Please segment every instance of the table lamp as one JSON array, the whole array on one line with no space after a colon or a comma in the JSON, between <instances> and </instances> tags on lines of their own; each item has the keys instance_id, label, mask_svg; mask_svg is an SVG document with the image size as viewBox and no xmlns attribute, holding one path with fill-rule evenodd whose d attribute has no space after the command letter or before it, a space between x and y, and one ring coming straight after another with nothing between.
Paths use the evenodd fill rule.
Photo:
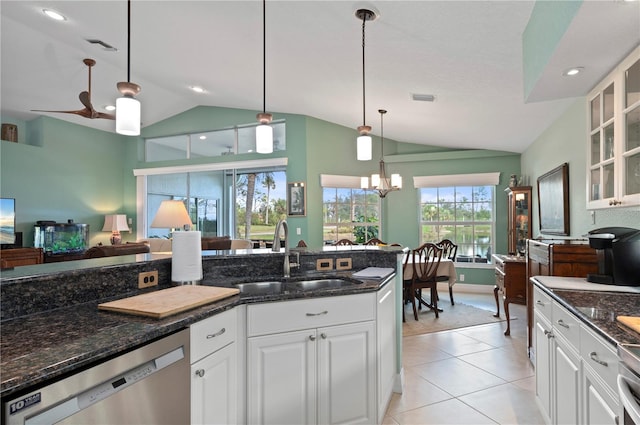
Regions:
<instances>
[{"instance_id":1,"label":"table lamp","mask_svg":"<svg viewBox=\"0 0 640 425\"><path fill-rule=\"evenodd\" d=\"M168 228L172 229L189 230L191 229L192 223L191 219L187 211L183 201L177 200L163 200L152 222L150 227L155 228Z\"/></svg>"},{"instance_id":2,"label":"table lamp","mask_svg":"<svg viewBox=\"0 0 640 425\"><path fill-rule=\"evenodd\" d=\"M122 214L111 214L109 215L105 215L105 222L102 231L111 231L112 233L110 240L112 245L116 245L121 244L122 240L120 232L123 231L128 231L130 230L127 224L127 219L126 215Z\"/></svg>"}]
</instances>

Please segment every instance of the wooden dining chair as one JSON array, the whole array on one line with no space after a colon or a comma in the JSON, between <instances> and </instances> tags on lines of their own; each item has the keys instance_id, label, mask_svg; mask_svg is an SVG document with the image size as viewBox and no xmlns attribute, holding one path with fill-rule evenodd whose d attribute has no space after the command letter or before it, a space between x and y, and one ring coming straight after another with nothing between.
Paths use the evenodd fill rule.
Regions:
<instances>
[{"instance_id":1,"label":"wooden dining chair","mask_svg":"<svg viewBox=\"0 0 640 425\"><path fill-rule=\"evenodd\" d=\"M367 241L366 241L364 245L375 245L373 246L382 245L386 245L386 243L377 238L372 238Z\"/></svg>"},{"instance_id":2,"label":"wooden dining chair","mask_svg":"<svg viewBox=\"0 0 640 425\"><path fill-rule=\"evenodd\" d=\"M457 252L457 245L448 239L444 239L437 244L442 250L442 259L448 259L454 262ZM451 305L455 305L453 295L452 287L453 286L449 285L449 290ZM438 276L437 279L438 281L442 281L449 282L449 276Z\"/></svg>"},{"instance_id":3,"label":"wooden dining chair","mask_svg":"<svg viewBox=\"0 0 640 425\"><path fill-rule=\"evenodd\" d=\"M437 272L442 256L442 249L433 243L426 243L412 251L412 263L413 271L409 294L412 304L415 320L419 320L416 305L416 299L419 306L423 305L434 311L436 318L440 317L437 305ZM422 289L429 289L431 298L429 304L422 298Z\"/></svg>"},{"instance_id":4,"label":"wooden dining chair","mask_svg":"<svg viewBox=\"0 0 640 425\"><path fill-rule=\"evenodd\" d=\"M334 243L334 246L342 246L351 245L355 245L354 242L348 239L341 239Z\"/></svg>"}]
</instances>

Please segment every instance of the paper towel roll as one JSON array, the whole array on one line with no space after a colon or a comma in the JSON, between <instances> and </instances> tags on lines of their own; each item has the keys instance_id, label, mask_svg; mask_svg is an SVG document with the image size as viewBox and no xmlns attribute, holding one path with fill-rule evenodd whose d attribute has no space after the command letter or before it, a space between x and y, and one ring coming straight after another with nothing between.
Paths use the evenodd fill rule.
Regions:
<instances>
[{"instance_id":1,"label":"paper towel roll","mask_svg":"<svg viewBox=\"0 0 640 425\"><path fill-rule=\"evenodd\" d=\"M203 278L202 265L201 240L201 231L178 231L173 233L172 250L172 271L171 275L172 281L185 284L192 284L197 283Z\"/></svg>"}]
</instances>

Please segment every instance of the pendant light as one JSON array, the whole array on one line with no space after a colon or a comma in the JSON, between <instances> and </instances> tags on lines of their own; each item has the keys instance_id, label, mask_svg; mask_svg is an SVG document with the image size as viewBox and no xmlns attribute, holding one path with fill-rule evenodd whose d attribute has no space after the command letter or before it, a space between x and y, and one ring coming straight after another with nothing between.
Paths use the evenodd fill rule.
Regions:
<instances>
[{"instance_id":1,"label":"pendant light","mask_svg":"<svg viewBox=\"0 0 640 425\"><path fill-rule=\"evenodd\" d=\"M366 9L358 9L355 14L358 19L362 20L362 89L363 93L362 97L363 109L363 124L357 128L359 135L357 139L357 160L364 161L372 160L372 140L370 135L371 127L366 124L366 104L365 100L366 96L365 85L365 22L371 20L375 20L377 16L373 11Z\"/></svg>"},{"instance_id":2,"label":"pendant light","mask_svg":"<svg viewBox=\"0 0 640 425\"><path fill-rule=\"evenodd\" d=\"M140 92L141 88L139 85L130 82L130 23L131 19L130 17L131 1L128 0L127 5L127 82L117 82L117 87L122 96L116 100L116 133L131 136L138 136L140 133L140 102L134 96Z\"/></svg>"},{"instance_id":3,"label":"pendant light","mask_svg":"<svg viewBox=\"0 0 640 425\"><path fill-rule=\"evenodd\" d=\"M384 161L384 146L383 123L383 116L388 112L383 109L379 109L381 124L381 158L379 164L379 174L372 174L371 179L371 189L376 190L381 198L385 198L389 192L399 190L402 188L402 177L398 174L393 174L389 177L387 177L386 167ZM369 179L366 177L361 177L361 188L365 189L369 189Z\"/></svg>"},{"instance_id":4,"label":"pendant light","mask_svg":"<svg viewBox=\"0 0 640 425\"><path fill-rule=\"evenodd\" d=\"M263 0L263 113L258 113L256 117L260 124L256 128L256 152L263 154L273 153L273 128L269 125L272 120L272 114L266 112L266 0Z\"/></svg>"}]
</instances>

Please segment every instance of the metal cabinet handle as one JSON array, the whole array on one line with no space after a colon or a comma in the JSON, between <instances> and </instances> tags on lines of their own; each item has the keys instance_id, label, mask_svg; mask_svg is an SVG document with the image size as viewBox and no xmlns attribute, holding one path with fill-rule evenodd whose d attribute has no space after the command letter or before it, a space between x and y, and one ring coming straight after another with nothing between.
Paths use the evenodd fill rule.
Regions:
<instances>
[{"instance_id":1,"label":"metal cabinet handle","mask_svg":"<svg viewBox=\"0 0 640 425\"><path fill-rule=\"evenodd\" d=\"M536 305L543 306L543 308L546 304L539 300L537 300L536 303Z\"/></svg>"},{"instance_id":2,"label":"metal cabinet handle","mask_svg":"<svg viewBox=\"0 0 640 425\"><path fill-rule=\"evenodd\" d=\"M203 369L199 369L195 371L195 374L199 377L203 377L205 374L205 370Z\"/></svg>"},{"instance_id":3,"label":"metal cabinet handle","mask_svg":"<svg viewBox=\"0 0 640 425\"><path fill-rule=\"evenodd\" d=\"M558 319L560 320L557 320L557 324L567 329L568 329L571 327L565 323L564 322L562 319Z\"/></svg>"},{"instance_id":4,"label":"metal cabinet handle","mask_svg":"<svg viewBox=\"0 0 640 425\"><path fill-rule=\"evenodd\" d=\"M327 337L327 335L325 333L321 333L321 337L322 339L326 339Z\"/></svg>"},{"instance_id":5,"label":"metal cabinet handle","mask_svg":"<svg viewBox=\"0 0 640 425\"><path fill-rule=\"evenodd\" d=\"M605 361L599 359L596 352L594 351L589 354L589 355L591 359L592 360L597 363L606 367L608 367L608 363Z\"/></svg>"},{"instance_id":6,"label":"metal cabinet handle","mask_svg":"<svg viewBox=\"0 0 640 425\"><path fill-rule=\"evenodd\" d=\"M326 311L323 311L319 313L306 313L306 316L317 316L324 315L328 314L328 311L324 310Z\"/></svg>"},{"instance_id":7,"label":"metal cabinet handle","mask_svg":"<svg viewBox=\"0 0 640 425\"><path fill-rule=\"evenodd\" d=\"M310 335L309 338L311 341L315 341L316 340L316 336L314 335Z\"/></svg>"},{"instance_id":8,"label":"metal cabinet handle","mask_svg":"<svg viewBox=\"0 0 640 425\"><path fill-rule=\"evenodd\" d=\"M544 330L544 334L549 340L549 338L553 338L555 337L552 332L548 330Z\"/></svg>"},{"instance_id":9,"label":"metal cabinet handle","mask_svg":"<svg viewBox=\"0 0 640 425\"><path fill-rule=\"evenodd\" d=\"M226 332L226 328L222 328L221 330L213 334L209 334L205 337L208 339L214 338L223 334Z\"/></svg>"}]
</instances>

